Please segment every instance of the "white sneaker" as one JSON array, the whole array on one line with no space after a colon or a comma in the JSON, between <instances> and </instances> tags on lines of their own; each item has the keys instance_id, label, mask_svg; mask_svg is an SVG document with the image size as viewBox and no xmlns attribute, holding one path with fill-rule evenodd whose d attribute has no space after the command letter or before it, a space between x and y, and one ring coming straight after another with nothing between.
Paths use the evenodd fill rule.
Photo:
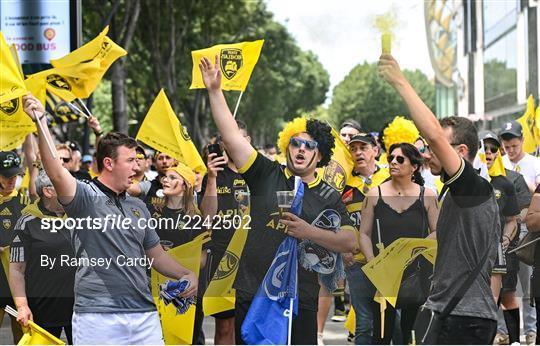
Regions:
<instances>
[{"instance_id":1,"label":"white sneaker","mask_svg":"<svg viewBox=\"0 0 540 346\"><path fill-rule=\"evenodd\" d=\"M323 333L318 333L317 336L317 345L319 346L323 346L325 345L323 339Z\"/></svg>"},{"instance_id":2,"label":"white sneaker","mask_svg":"<svg viewBox=\"0 0 540 346\"><path fill-rule=\"evenodd\" d=\"M526 344L529 345L535 345L536 343L536 333L534 332L530 332L526 334Z\"/></svg>"}]
</instances>

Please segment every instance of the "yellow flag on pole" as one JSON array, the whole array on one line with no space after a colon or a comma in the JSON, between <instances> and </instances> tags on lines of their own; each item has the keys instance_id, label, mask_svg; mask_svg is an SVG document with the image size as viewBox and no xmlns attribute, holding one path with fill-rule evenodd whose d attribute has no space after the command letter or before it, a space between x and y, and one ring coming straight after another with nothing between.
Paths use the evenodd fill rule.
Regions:
<instances>
[{"instance_id":1,"label":"yellow flag on pole","mask_svg":"<svg viewBox=\"0 0 540 346\"><path fill-rule=\"evenodd\" d=\"M490 176L494 177L497 176L506 176L506 172L505 170L501 152L499 150L496 158L493 164L489 169L488 171Z\"/></svg>"},{"instance_id":2,"label":"yellow flag on pole","mask_svg":"<svg viewBox=\"0 0 540 346\"><path fill-rule=\"evenodd\" d=\"M9 46L6 42L2 33L0 31L0 64L1 68L0 79L0 106L3 112L6 110L12 110L20 104L19 98L27 93L24 83L12 54ZM19 100L16 104L14 100Z\"/></svg>"},{"instance_id":3,"label":"yellow flag on pole","mask_svg":"<svg viewBox=\"0 0 540 346\"><path fill-rule=\"evenodd\" d=\"M141 141L154 149L167 154L185 164L196 172L203 174L206 172L206 167L194 144L189 136L186 128L182 126L179 120L175 114L163 89L162 88L149 110L137 134L136 139Z\"/></svg>"},{"instance_id":4,"label":"yellow flag on pole","mask_svg":"<svg viewBox=\"0 0 540 346\"><path fill-rule=\"evenodd\" d=\"M215 56L218 55L222 77L221 86L223 90L234 90L245 91L254 67L258 61L264 40L256 40L258 41L236 43L232 44L220 44L207 48L191 52L193 64L192 75L192 83L189 89L198 89L205 88L199 66L200 60L204 57L208 58L212 63L215 61Z\"/></svg>"},{"instance_id":5,"label":"yellow flag on pole","mask_svg":"<svg viewBox=\"0 0 540 346\"><path fill-rule=\"evenodd\" d=\"M332 134L334 138L335 145L331 159L327 166L318 168L317 171L324 181L341 193L344 189L348 180L352 175L354 164L349 149L341 139L338 132L332 128Z\"/></svg>"},{"instance_id":6,"label":"yellow flag on pole","mask_svg":"<svg viewBox=\"0 0 540 346\"><path fill-rule=\"evenodd\" d=\"M118 45L107 36L109 28L108 25L97 37L69 54L59 59L51 60L51 63L61 77L75 77L69 81L73 89L72 92L77 98L88 98L95 89L110 66L119 58L126 55L128 52ZM80 75L85 75L85 77L77 77Z\"/></svg>"},{"instance_id":7,"label":"yellow flag on pole","mask_svg":"<svg viewBox=\"0 0 540 346\"><path fill-rule=\"evenodd\" d=\"M523 138L523 150L528 153L534 153L536 150L537 142L535 138L534 132L537 125L535 124L536 118L534 99L532 95L529 95L527 102L527 106L525 112L517 121L521 124L522 128Z\"/></svg>"},{"instance_id":8,"label":"yellow flag on pole","mask_svg":"<svg viewBox=\"0 0 540 346\"><path fill-rule=\"evenodd\" d=\"M28 321L29 324L27 328L23 327L24 334L17 345L65 345L65 343L32 321Z\"/></svg>"},{"instance_id":9,"label":"yellow flag on pole","mask_svg":"<svg viewBox=\"0 0 540 346\"><path fill-rule=\"evenodd\" d=\"M240 228L236 230L231 240L223 257L220 261L217 269L211 281L208 286L203 298L203 309L205 316L213 315L217 313L234 309L235 303L235 289L232 287L236 276L240 260L248 233L248 229L245 228L248 218L242 217L242 222ZM249 215L251 209L248 207L245 215Z\"/></svg>"},{"instance_id":10,"label":"yellow flag on pole","mask_svg":"<svg viewBox=\"0 0 540 346\"><path fill-rule=\"evenodd\" d=\"M380 251L379 255L369 262L362 268L366 275L380 293L391 305L395 307L400 286L403 274L406 268L417 256L422 255L433 264L435 260L437 248L436 240L432 239L418 238L399 238L387 247Z\"/></svg>"},{"instance_id":11,"label":"yellow flag on pole","mask_svg":"<svg viewBox=\"0 0 540 346\"><path fill-rule=\"evenodd\" d=\"M177 315L176 309L173 304L165 305L163 301L159 299L159 285L170 279L160 274L152 268L151 273L152 296L153 295L161 321L165 344L169 345L184 344L192 344L195 315L196 306L191 306L185 314ZM209 240L208 233L203 233L190 242L171 249L166 252L182 265L199 276L202 247L203 243Z\"/></svg>"}]
</instances>

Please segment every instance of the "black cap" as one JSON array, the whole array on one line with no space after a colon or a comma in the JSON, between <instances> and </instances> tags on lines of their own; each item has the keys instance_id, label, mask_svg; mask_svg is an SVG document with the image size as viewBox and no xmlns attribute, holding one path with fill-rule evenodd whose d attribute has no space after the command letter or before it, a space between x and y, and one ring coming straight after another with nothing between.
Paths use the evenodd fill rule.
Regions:
<instances>
[{"instance_id":1,"label":"black cap","mask_svg":"<svg viewBox=\"0 0 540 346\"><path fill-rule=\"evenodd\" d=\"M512 121L504 123L499 134L502 137L506 135L510 135L512 137L522 137L522 127L520 123L516 121Z\"/></svg>"},{"instance_id":2,"label":"black cap","mask_svg":"<svg viewBox=\"0 0 540 346\"><path fill-rule=\"evenodd\" d=\"M487 130L485 131L481 131L479 134L479 138L483 141L489 139L490 139L496 142L499 147L500 147L501 144L497 136L494 132Z\"/></svg>"},{"instance_id":3,"label":"black cap","mask_svg":"<svg viewBox=\"0 0 540 346\"><path fill-rule=\"evenodd\" d=\"M373 137L369 134L363 133L359 133L361 134L354 135L350 140L348 144L350 145L355 142L360 142L368 144L376 145L375 138Z\"/></svg>"},{"instance_id":4,"label":"black cap","mask_svg":"<svg viewBox=\"0 0 540 346\"><path fill-rule=\"evenodd\" d=\"M18 154L14 151L0 151L0 175L7 177L12 177L22 172L21 164L21 160Z\"/></svg>"}]
</instances>

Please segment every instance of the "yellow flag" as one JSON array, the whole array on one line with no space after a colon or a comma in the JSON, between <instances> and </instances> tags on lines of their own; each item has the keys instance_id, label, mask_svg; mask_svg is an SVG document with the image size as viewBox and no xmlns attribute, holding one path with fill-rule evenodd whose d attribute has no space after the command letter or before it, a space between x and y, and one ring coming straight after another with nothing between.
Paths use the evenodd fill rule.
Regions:
<instances>
[{"instance_id":1,"label":"yellow flag","mask_svg":"<svg viewBox=\"0 0 540 346\"><path fill-rule=\"evenodd\" d=\"M153 295L161 321L165 344L170 345L175 344L192 344L193 333L196 307L192 305L185 314L177 315L176 309L173 304L165 305L163 301L159 299L159 285L170 279L160 274L152 268L151 273L152 296ZM202 246L204 242L208 240L208 233L203 233L190 242L166 251L180 264L198 275L200 270L200 265Z\"/></svg>"},{"instance_id":2,"label":"yellow flag","mask_svg":"<svg viewBox=\"0 0 540 346\"><path fill-rule=\"evenodd\" d=\"M97 37L69 54L59 59L50 61L54 68L61 72L59 75L63 77L75 77L70 83L73 88L72 92L76 97L83 98L88 98L95 89L110 66L119 58L128 54L125 50L110 39L107 35L109 27L107 26ZM83 78L76 76L81 74L87 76Z\"/></svg>"},{"instance_id":3,"label":"yellow flag","mask_svg":"<svg viewBox=\"0 0 540 346\"><path fill-rule=\"evenodd\" d=\"M29 324L27 328L23 327L24 334L18 344L19 345L66 345L63 341L54 336L36 324L32 321L29 321Z\"/></svg>"},{"instance_id":4,"label":"yellow flag","mask_svg":"<svg viewBox=\"0 0 540 346\"><path fill-rule=\"evenodd\" d=\"M495 158L493 165L489 169L489 175L493 177L498 176L506 176L506 172L504 166L501 153L499 149L496 160Z\"/></svg>"},{"instance_id":5,"label":"yellow flag","mask_svg":"<svg viewBox=\"0 0 540 346\"><path fill-rule=\"evenodd\" d=\"M159 151L167 154L185 164L196 172L203 174L206 172L206 167L194 144L189 136L186 128L182 126L179 120L175 114L163 89L162 88L149 110L137 134L136 139L142 141L152 148Z\"/></svg>"},{"instance_id":6,"label":"yellow flag","mask_svg":"<svg viewBox=\"0 0 540 346\"><path fill-rule=\"evenodd\" d=\"M202 58L206 57L214 64L216 54L218 55L222 77L221 86L223 90L234 90L245 91L251 75L260 55L264 40L258 40L251 42L244 42L232 44L220 44L212 47L191 52L193 61L192 78L192 83L189 89L196 89L205 88L202 78L201 72L199 68L199 64Z\"/></svg>"},{"instance_id":7,"label":"yellow flag","mask_svg":"<svg viewBox=\"0 0 540 346\"><path fill-rule=\"evenodd\" d=\"M7 108L11 109L14 105L12 101L21 97L27 93L23 80L20 75L18 68L12 54L9 46L6 42L2 33L0 31L0 64L1 68L0 79L0 106L2 109Z\"/></svg>"},{"instance_id":8,"label":"yellow flag","mask_svg":"<svg viewBox=\"0 0 540 346\"><path fill-rule=\"evenodd\" d=\"M517 121L521 124L522 128L523 136L523 150L528 153L535 153L536 149L537 142L536 144L534 133L534 129L538 126L535 124L536 116L535 109L534 100L532 95L530 95L527 101L527 106L525 112Z\"/></svg>"},{"instance_id":9,"label":"yellow flag","mask_svg":"<svg viewBox=\"0 0 540 346\"><path fill-rule=\"evenodd\" d=\"M379 255L362 268L366 275L381 294L391 305L395 307L400 286L404 270L417 256L422 255L432 263L436 262L435 261L437 247L436 240L432 239L416 238L399 238L387 247L380 251Z\"/></svg>"},{"instance_id":10,"label":"yellow flag","mask_svg":"<svg viewBox=\"0 0 540 346\"><path fill-rule=\"evenodd\" d=\"M203 310L206 317L217 313L234 309L235 303L235 289L232 287L236 276L240 260L248 233L248 229L245 228L248 218L242 216L242 222L240 228L236 230L231 240L223 257L220 261L217 269L203 297ZM250 215L250 208L248 207L247 212L243 215Z\"/></svg>"},{"instance_id":11,"label":"yellow flag","mask_svg":"<svg viewBox=\"0 0 540 346\"><path fill-rule=\"evenodd\" d=\"M331 159L327 166L318 168L317 171L318 175L322 176L323 180L341 193L344 189L348 180L352 175L354 164L349 149L341 139L338 132L332 128L332 134L334 138L335 145Z\"/></svg>"},{"instance_id":12,"label":"yellow flag","mask_svg":"<svg viewBox=\"0 0 540 346\"><path fill-rule=\"evenodd\" d=\"M354 310L352 306L351 307L347 316L347 318L344 325L345 329L354 335L356 330L356 315Z\"/></svg>"}]
</instances>

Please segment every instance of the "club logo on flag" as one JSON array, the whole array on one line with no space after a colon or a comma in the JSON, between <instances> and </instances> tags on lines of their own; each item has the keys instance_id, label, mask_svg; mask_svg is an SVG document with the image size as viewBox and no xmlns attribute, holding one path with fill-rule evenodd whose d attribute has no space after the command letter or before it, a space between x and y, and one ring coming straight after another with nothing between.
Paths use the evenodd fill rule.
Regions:
<instances>
[{"instance_id":1,"label":"club logo on flag","mask_svg":"<svg viewBox=\"0 0 540 346\"><path fill-rule=\"evenodd\" d=\"M71 87L69 83L62 77L56 74L52 74L47 76L47 83L53 87L64 90L71 91Z\"/></svg>"},{"instance_id":2,"label":"club logo on flag","mask_svg":"<svg viewBox=\"0 0 540 346\"><path fill-rule=\"evenodd\" d=\"M226 78L230 80L230 79L234 78L238 71L243 65L243 61L242 50L237 48L228 48L221 50L220 58L221 68L223 74Z\"/></svg>"},{"instance_id":3,"label":"club logo on flag","mask_svg":"<svg viewBox=\"0 0 540 346\"><path fill-rule=\"evenodd\" d=\"M268 273L271 273L271 279L263 281L264 286L264 290L268 298L275 301L286 296L288 291L281 291L282 285L283 276L288 259L288 256L290 251L286 250L277 254L276 255L269 269L268 268Z\"/></svg>"},{"instance_id":4,"label":"club logo on flag","mask_svg":"<svg viewBox=\"0 0 540 346\"><path fill-rule=\"evenodd\" d=\"M189 135L186 127L185 126L181 126L181 134L184 140L186 141L190 141L191 139Z\"/></svg>"},{"instance_id":5,"label":"club logo on flag","mask_svg":"<svg viewBox=\"0 0 540 346\"><path fill-rule=\"evenodd\" d=\"M18 98L16 99L10 100L0 104L0 110L7 115L12 115L17 112L17 111L19 107L19 100Z\"/></svg>"},{"instance_id":6,"label":"club logo on flag","mask_svg":"<svg viewBox=\"0 0 540 346\"><path fill-rule=\"evenodd\" d=\"M101 48L98 54L101 58L104 58L108 53L111 49L112 48L109 42L105 41L103 42L102 43Z\"/></svg>"},{"instance_id":7,"label":"club logo on flag","mask_svg":"<svg viewBox=\"0 0 540 346\"><path fill-rule=\"evenodd\" d=\"M234 272L235 272L238 267L239 263L239 258L233 253L229 251L226 251L218 266L218 267L213 277L213 280L220 280L225 278L229 276Z\"/></svg>"},{"instance_id":8,"label":"club logo on flag","mask_svg":"<svg viewBox=\"0 0 540 346\"><path fill-rule=\"evenodd\" d=\"M414 247L411 251L411 255L407 261L405 263L403 268L407 268L417 257L419 253L427 249L428 248L424 246L420 246L418 247Z\"/></svg>"},{"instance_id":9,"label":"club logo on flag","mask_svg":"<svg viewBox=\"0 0 540 346\"><path fill-rule=\"evenodd\" d=\"M329 184L334 188L339 191L343 190L345 186L345 181L346 173L343 167L335 160L331 160L328 164L324 170L323 180Z\"/></svg>"}]
</instances>

